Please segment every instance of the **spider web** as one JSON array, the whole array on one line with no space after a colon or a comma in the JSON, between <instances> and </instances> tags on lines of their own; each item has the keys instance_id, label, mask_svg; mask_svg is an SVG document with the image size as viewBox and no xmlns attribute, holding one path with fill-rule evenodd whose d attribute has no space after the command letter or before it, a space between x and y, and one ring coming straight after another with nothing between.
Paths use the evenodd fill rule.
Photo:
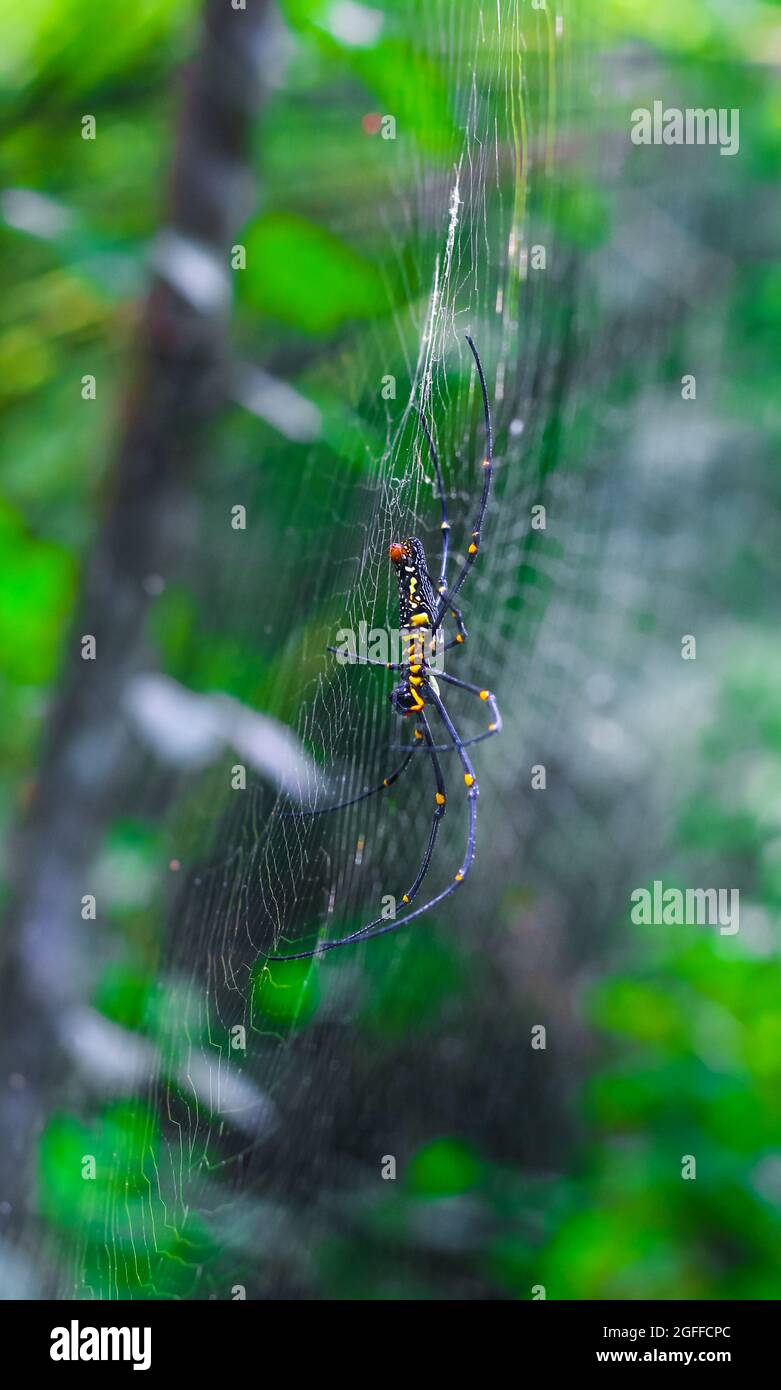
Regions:
<instances>
[{"instance_id":1,"label":"spider web","mask_svg":"<svg viewBox=\"0 0 781 1390\"><path fill-rule=\"evenodd\" d=\"M260 141L277 205L303 207L384 274L384 310L299 355L282 330L270 349L240 302L235 321L236 358L264 363L277 382L275 424L250 389L216 431L199 478L200 534L180 583L198 622L166 651L168 680L137 691L138 723L147 743L137 782L151 807L166 803L156 881L142 927L163 942L138 1032L100 1025L91 1052L123 1057L111 1104L87 1129L57 1132L68 1153L96 1152L99 1174L57 1291L91 1297L279 1297L354 1292L354 1296L483 1296L493 1285L473 1258L498 1232L463 1201L413 1213L380 1174L389 1155L402 1167L427 1138L465 1133L521 1179L501 1191L501 1217L525 1240L544 1223L541 1193L527 1175L561 1174L571 1125L565 1108L588 1042L572 998L671 826L672 809L697 769L691 746L713 699L713 676L680 670L679 637L697 625L718 651L733 650L719 622L732 597L713 577L713 536L725 576L736 554L735 515L761 536L762 487L736 492L732 433L670 416L669 361L695 362L714 399L729 376L724 292L743 233L717 214L729 159L696 166L709 197L692 195L693 164L646 164L643 187L626 177L626 113L649 80L642 63L597 67L582 8L499 1L495 7L414 0L385 11L410 48L425 138L377 139L366 193L353 172L324 158L348 117L359 127L367 98L356 83L325 89L295 67L265 116ZM475 866L466 884L437 911L386 937L299 966L275 966L267 956L360 928L410 885L427 839L434 782L424 753L395 788L330 817L278 814L358 795L397 765L402 726L389 707L390 673L340 665L325 651L342 630L395 628L398 596L386 550L394 538L419 535L437 572L440 514L431 464L413 405L430 421L443 463L456 571L478 502L484 421L466 332L479 347L494 413L496 471L479 560L461 594L470 642L448 655L447 670L497 692L505 731L472 751L480 785ZM456 754L442 754L450 801L420 903L453 881L468 826ZM309 180L273 149L295 118L317 154ZM483 731L485 706L446 687L446 705L464 737ZM615 238L601 257L594 184L621 203ZM528 1024L539 1017L556 1024L556 1048L529 1063ZM546 797L528 791L532 766L548 768ZM246 507L247 531L232 531L225 519L236 504ZM547 529L532 527L532 507L546 507ZM247 787L231 786L237 765L247 768Z\"/></svg>"},{"instance_id":2,"label":"spider web","mask_svg":"<svg viewBox=\"0 0 781 1390\"><path fill-rule=\"evenodd\" d=\"M345 1084L360 1084L361 1059L345 1041L366 997L366 974L382 962L403 997L410 929L317 962L293 977L293 1010L273 1008L274 991L289 988L281 966L264 968L266 954L348 932L376 917L385 894L399 899L414 876L426 842L434 787L429 759L420 755L397 787L332 816L279 816L278 811L348 798L381 781L400 760L401 724L388 705L390 675L340 664L324 651L342 629L387 629L398 624L396 582L386 556L391 539L413 534L423 538L433 573L439 563L440 515L431 463L412 403L422 409L438 441L452 526L451 575L455 574L478 503L484 442L482 403L465 333L472 334L483 361L494 418L496 468L480 557L461 595L470 641L447 662L451 673L496 690L505 722L503 735L472 750L481 787L475 869L463 890L410 930L487 941L491 932L490 847L506 844L513 785L532 760L524 746L536 699L551 718L557 654L542 658L535 643L547 584L556 582L570 628L557 633L562 645L576 636L575 578L595 537L563 536L568 481L560 482L544 428L548 401L560 378L567 327L558 298L573 274L563 255L551 264L552 156L561 99L556 89L567 41L566 5L553 12L501 0L496 9L426 3L398 13L422 63L435 60L444 74L456 142L448 160L399 138L376 201L335 206L329 229L367 252L380 241L388 312L346 335L308 376L313 396L340 402L343 451L320 438L295 446L262 428L230 453L230 420L211 456L231 458L230 471L210 464L201 479L202 516L197 565L187 576L206 626L230 631L231 651L266 654L265 708L278 729L292 728L296 751L284 776L259 776L251 765L245 790L230 785L242 751L231 750L182 784L167 819L170 854L183 871L161 902L166 928L155 1003L157 1051L140 1055L136 1099L119 1116L112 1174L95 1199L76 1257L75 1287L86 1296L230 1296L235 1285L251 1297L307 1288L310 1248L329 1227L328 1204L342 1202L362 1163L344 1147ZM452 880L467 836L466 801L455 754L442 753L450 804L417 906ZM463 737L484 731L486 707L466 693L446 689L446 703ZM291 475L284 518L266 514L266 478L280 469ZM556 544L530 526L533 504L560 511ZM248 530L225 539L225 513L237 501L247 506ZM544 270L532 268L532 248L543 246L549 260ZM386 400L379 386L391 373L396 391ZM317 1020L305 1028L314 989Z\"/></svg>"},{"instance_id":3,"label":"spider web","mask_svg":"<svg viewBox=\"0 0 781 1390\"><path fill-rule=\"evenodd\" d=\"M415 1145L431 1090L470 1025L468 1001L446 1018L435 1059L398 1024L389 1037L365 1027L372 1000L382 996L386 1019L406 1018L421 970L434 993L439 975L458 968L478 980L494 967L502 886L527 854L543 880L561 879L563 839L573 882L610 902L600 819L573 782L560 792L556 860L546 861L545 812L522 793L536 764L566 763L573 744L573 675L598 667L631 668L636 650L625 641L629 616L656 584L659 608L681 591L681 574L661 583L650 565L640 573L622 517L628 484L595 488L571 448L605 343L589 351L584 331L594 290L577 251L555 236L562 196L557 158L578 162L561 135L578 126L573 104L591 80L588 57L570 45L570 8L542 9L501 0L496 8L419 3L392 9L422 67L435 60L444 75L455 141L434 132L430 149L398 137L370 199L328 177L329 229L383 267L388 311L345 332L298 375L295 409L307 395L319 420L307 442L239 411L221 425L200 479L201 533L185 586L195 595L200 626L175 667L179 691L198 685L198 646L216 640L231 704L219 707L230 730L220 756L180 779L165 822L167 858L182 868L160 882L154 907L163 921L163 947L152 999L154 1047L139 1053L131 1102L112 1121L108 1179L97 1193L76 1254L72 1286L86 1296L271 1297L320 1291L328 1284L315 1253L370 1216L383 1155L403 1157ZM396 767L404 728L389 706L390 673L339 664L325 649L344 631L397 626L396 581L386 554L391 540L417 534L437 572L440 515L432 467L413 405L430 421L442 459L452 532L451 576L460 562L478 501L484 447L482 406L466 333L480 350L493 411L496 468L479 559L461 593L470 641L448 655L447 671L496 691L505 723L503 734L473 749L479 787L476 864L465 886L435 912L388 936L293 968L266 959L362 927L411 884L427 839L434 785L429 759L420 753L396 787L332 816L281 816L295 806L317 807L358 795ZM441 754L450 802L417 906L451 882L466 841L467 812L456 754ZM484 731L486 708L470 695L445 687L445 702L463 737ZM490 1127L490 1106L462 1090L437 1110L461 1129L471 1108ZM235 335L248 358L262 358L263 347L239 313ZM226 516L237 502L247 508L247 531L226 532ZM274 191L283 206L300 193L281 167ZM316 93L313 130L329 129L326 98ZM662 351L666 323L650 328L649 363ZM601 584L606 569L623 598L617 606ZM492 1083L476 1063L470 1073L489 1096ZM547 529L532 527L532 507L546 508ZM231 785L238 765L247 767L246 788ZM187 722L196 708L179 704L174 719ZM533 1090L522 1098L527 1119L536 1108Z\"/></svg>"}]
</instances>

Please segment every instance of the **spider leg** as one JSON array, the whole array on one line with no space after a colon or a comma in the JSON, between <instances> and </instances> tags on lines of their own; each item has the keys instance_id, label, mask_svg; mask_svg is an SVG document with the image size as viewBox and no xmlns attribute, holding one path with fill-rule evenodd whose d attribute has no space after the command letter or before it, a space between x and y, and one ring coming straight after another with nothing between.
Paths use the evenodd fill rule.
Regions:
<instances>
[{"instance_id":1,"label":"spider leg","mask_svg":"<svg viewBox=\"0 0 781 1390\"><path fill-rule=\"evenodd\" d=\"M453 638L446 642L442 650L447 651L454 647L465 644L468 639L468 633L464 623L461 610L452 606L450 612L456 621L457 629L457 635Z\"/></svg>"},{"instance_id":2,"label":"spider leg","mask_svg":"<svg viewBox=\"0 0 781 1390\"><path fill-rule=\"evenodd\" d=\"M399 663L388 663L366 657L361 656L356 653L345 653L342 648L338 648L331 646L327 646L326 650L331 653L341 656L345 658L344 664L352 664L379 667L386 670L399 671L403 668Z\"/></svg>"},{"instance_id":3,"label":"spider leg","mask_svg":"<svg viewBox=\"0 0 781 1390\"><path fill-rule=\"evenodd\" d=\"M402 897L402 902L406 905L414 898L428 870L436 841L440 822L445 813L446 803L445 785L440 763L436 753L429 725L425 713L421 711L419 717L422 725L426 749L430 752L436 783L435 807L433 812L427 847L414 881L412 885ZM410 751L414 753L418 745L414 745Z\"/></svg>"},{"instance_id":4,"label":"spider leg","mask_svg":"<svg viewBox=\"0 0 781 1390\"><path fill-rule=\"evenodd\" d=\"M438 712L457 752L464 768L464 778L468 791L469 823L467 843L462 863L453 880L438 894L402 917L389 921L379 918L345 937L321 941L312 949L292 955L268 957L270 961L303 959L313 957L358 941L370 940L403 926L422 916L454 893L468 877L474 859L478 787L469 757L464 750L464 746L440 698L431 688L427 686L427 693Z\"/></svg>"},{"instance_id":5,"label":"spider leg","mask_svg":"<svg viewBox=\"0 0 781 1390\"><path fill-rule=\"evenodd\" d=\"M441 647L443 652L449 650L454 646L464 644L468 638L468 633L464 623L461 610L453 605L450 610L451 615L455 618L458 631L456 636ZM433 587L437 588L437 592L441 595L447 594L447 586L441 579L436 587L431 574L427 570L427 575ZM435 656L437 646L436 635L431 638L431 654Z\"/></svg>"},{"instance_id":6,"label":"spider leg","mask_svg":"<svg viewBox=\"0 0 781 1390\"><path fill-rule=\"evenodd\" d=\"M437 679L476 695L483 701L487 702L491 711L492 719L487 732L467 741L470 743L483 740L501 732L503 725L501 715L496 698L492 692L475 684L442 672L437 672Z\"/></svg>"},{"instance_id":7,"label":"spider leg","mask_svg":"<svg viewBox=\"0 0 781 1390\"><path fill-rule=\"evenodd\" d=\"M467 342L474 357L479 379L483 403L486 441L486 456L483 461L483 486L479 505L466 557L455 579L445 594L441 595L434 625L435 629L440 626L448 610L452 608L454 599L470 571L479 550L481 530L490 491L493 466L493 443L491 419L487 388L483 368L472 338L466 334Z\"/></svg>"},{"instance_id":8,"label":"spider leg","mask_svg":"<svg viewBox=\"0 0 781 1390\"><path fill-rule=\"evenodd\" d=\"M499 730L497 729L491 729L479 735L472 736L466 739L461 740L461 746L466 748L482 742L494 737ZM450 743L448 744L434 744L433 749L437 752L454 752L454 745ZM401 744L399 745L389 745L389 751L405 751L410 745ZM413 746L413 751L418 751L423 745L417 743Z\"/></svg>"},{"instance_id":9,"label":"spider leg","mask_svg":"<svg viewBox=\"0 0 781 1390\"><path fill-rule=\"evenodd\" d=\"M449 715L441 698L432 687L428 685L426 694L436 708L462 764L464 771L464 780L470 802L474 802L479 794L479 790L471 761L464 748L464 743L461 739ZM452 683L456 678L448 677Z\"/></svg>"},{"instance_id":10,"label":"spider leg","mask_svg":"<svg viewBox=\"0 0 781 1390\"><path fill-rule=\"evenodd\" d=\"M417 749L417 745L412 745L403 761L380 783L364 792L342 802L320 808L300 808L271 813L278 818L287 817L312 817L337 811L355 805L388 788L396 782L409 765L413 754Z\"/></svg>"}]
</instances>

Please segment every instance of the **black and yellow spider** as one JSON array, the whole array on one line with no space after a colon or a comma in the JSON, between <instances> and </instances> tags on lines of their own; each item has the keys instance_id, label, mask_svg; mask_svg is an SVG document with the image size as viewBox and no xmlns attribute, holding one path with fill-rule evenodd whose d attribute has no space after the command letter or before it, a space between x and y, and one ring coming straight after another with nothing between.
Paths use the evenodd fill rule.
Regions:
<instances>
[{"instance_id":1,"label":"black and yellow spider","mask_svg":"<svg viewBox=\"0 0 781 1390\"><path fill-rule=\"evenodd\" d=\"M400 672L400 679L388 697L397 714L415 721L414 740L400 764L380 784L348 800L320 809L280 813L284 815L315 816L348 808L392 786L408 768L416 751L425 752L431 760L436 788L431 825L425 851L416 877L401 899L406 908L413 902L428 872L440 824L446 808L446 788L438 753L455 749L461 762L468 805L468 832L465 853L457 873L447 887L421 905L392 919L378 918L343 938L322 940L310 950L270 958L276 960L300 960L359 941L375 938L417 919L450 896L466 880L474 859L478 786L467 747L501 731L501 717L493 692L439 671L434 675L428 657L436 651L437 633L448 613L455 619L456 635L442 646L444 651L466 642L467 634L461 613L453 602L470 572L479 551L482 527L491 485L493 461L491 416L483 367L470 335L466 335L477 369L484 407L486 451L482 464L483 482L480 500L465 558L453 582L447 583L450 526L447 515L441 466L434 441L423 417L419 416L434 466L442 513L441 527L443 539L439 579L435 591L422 543L415 537L391 544L389 554L398 578L401 637L408 645L402 661L395 665L355 655L351 661ZM439 691L439 680L474 694L489 705L492 718L486 732L463 741L448 713ZM434 742L426 710L432 708L443 725L449 741L441 745Z\"/></svg>"}]
</instances>

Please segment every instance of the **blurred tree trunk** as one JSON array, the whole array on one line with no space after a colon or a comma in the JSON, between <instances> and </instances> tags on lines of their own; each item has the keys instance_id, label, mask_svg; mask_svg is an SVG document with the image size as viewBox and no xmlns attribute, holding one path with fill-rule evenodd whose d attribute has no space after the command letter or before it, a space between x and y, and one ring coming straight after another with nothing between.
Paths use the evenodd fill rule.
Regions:
<instances>
[{"instance_id":1,"label":"blurred tree trunk","mask_svg":"<svg viewBox=\"0 0 781 1390\"><path fill-rule=\"evenodd\" d=\"M63 1073L60 1033L70 1007L83 1001L91 939L99 924L81 921L81 896L94 891L90 872L109 821L122 805L134 759L133 739L121 707L128 680L154 662L144 634L150 597L175 570L192 537L194 471L209 423L224 402L227 335L231 301L230 245L252 208L254 194L250 150L254 117L274 63L276 26L271 0L250 0L246 10L234 9L229 0L208 0L196 59L185 75L185 95L177 134L163 230L154 245L152 282L141 313L133 384L127 395L121 438L109 479L104 520L88 561L60 688L44 744L33 804L14 848L12 904L5 924L2 993L6 1015L0 1085L0 1199L3 1224L23 1225L32 1146ZM96 639L96 661L82 660L81 639L87 633Z\"/></svg>"}]
</instances>

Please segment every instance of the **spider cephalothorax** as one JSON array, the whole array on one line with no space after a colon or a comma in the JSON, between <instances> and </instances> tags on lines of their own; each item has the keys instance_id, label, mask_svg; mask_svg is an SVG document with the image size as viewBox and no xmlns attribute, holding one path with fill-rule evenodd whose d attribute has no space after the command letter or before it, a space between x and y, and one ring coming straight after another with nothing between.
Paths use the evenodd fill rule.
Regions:
<instances>
[{"instance_id":1,"label":"spider cephalothorax","mask_svg":"<svg viewBox=\"0 0 781 1390\"><path fill-rule=\"evenodd\" d=\"M355 662L397 671L400 678L388 697L397 714L415 718L414 741L407 748L403 760L381 783L336 805L310 811L286 812L290 815L318 815L352 806L393 785L410 765L416 752L429 757L435 781L434 802L426 847L415 878L401 898L405 910L390 921L381 916L349 935L319 942L313 949L274 959L300 959L383 934L413 921L450 896L465 881L474 860L478 787L467 747L493 736L501 730L501 719L495 697L490 691L437 670L438 679L477 696L489 706L492 718L486 731L466 740L461 738L447 710L426 654L435 649L437 633L447 617L455 619L456 635L441 646L442 653L466 642L467 634L461 614L454 602L477 557L492 475L492 428L486 383L480 359L470 336L466 337L476 365L484 409L487 454L482 461L483 484L476 517L465 550L465 555L454 581L447 583L450 526L447 517L442 470L434 442L423 415L419 416L434 467L441 507L443 543L436 594L421 541L413 537L390 545L390 559L396 569L399 588L399 617L404 645L401 662L394 664L356 655ZM406 911L427 875L446 802L445 782L438 753L455 751L461 763L468 810L468 827L466 847L460 867L447 886L414 910ZM447 743L435 744L426 711L433 710L447 735Z\"/></svg>"}]
</instances>

